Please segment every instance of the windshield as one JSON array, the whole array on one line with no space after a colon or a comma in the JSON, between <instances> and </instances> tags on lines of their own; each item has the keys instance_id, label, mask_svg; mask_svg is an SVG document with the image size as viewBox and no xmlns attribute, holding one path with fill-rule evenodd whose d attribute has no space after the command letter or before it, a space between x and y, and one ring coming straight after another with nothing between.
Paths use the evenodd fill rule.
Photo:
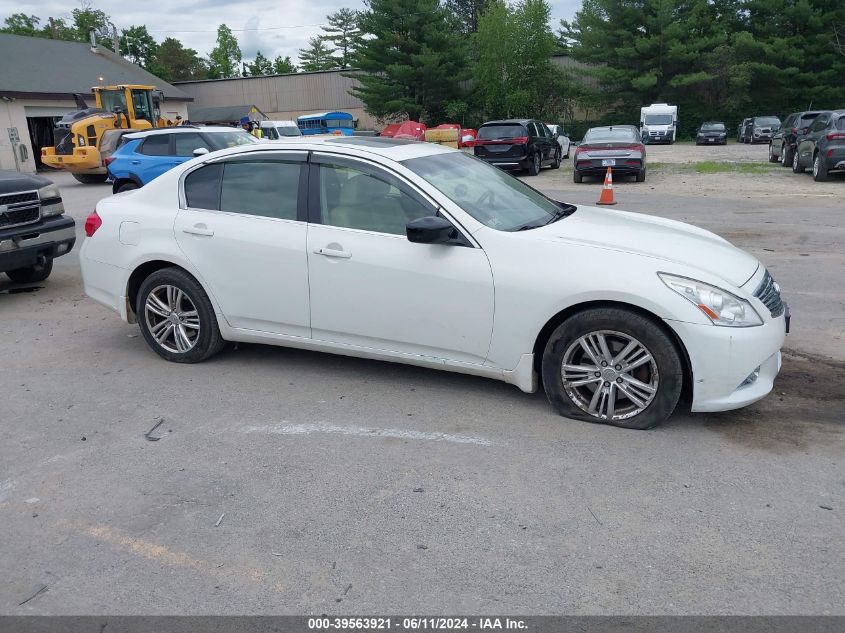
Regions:
<instances>
[{"instance_id":1,"label":"windshield","mask_svg":"<svg viewBox=\"0 0 845 633\"><path fill-rule=\"evenodd\" d=\"M704 123L701 127L701 131L725 131L725 126L721 123Z\"/></svg>"},{"instance_id":2,"label":"windshield","mask_svg":"<svg viewBox=\"0 0 845 633\"><path fill-rule=\"evenodd\" d=\"M99 93L102 106L102 109L108 112L114 112L117 106L121 112L126 113L127 111L127 106L125 94L122 90L114 90L110 91L100 90Z\"/></svg>"},{"instance_id":3,"label":"windshield","mask_svg":"<svg viewBox=\"0 0 845 633\"><path fill-rule=\"evenodd\" d=\"M209 133L207 136L214 148L216 150L259 142L257 138L244 131L234 130L230 132L225 132Z\"/></svg>"},{"instance_id":4,"label":"windshield","mask_svg":"<svg viewBox=\"0 0 845 633\"><path fill-rule=\"evenodd\" d=\"M484 125L478 131L477 139L482 140L491 140L524 137L528 135L527 131L521 125L515 124L505 124L503 125Z\"/></svg>"},{"instance_id":5,"label":"windshield","mask_svg":"<svg viewBox=\"0 0 845 633\"><path fill-rule=\"evenodd\" d=\"M280 126L275 129L280 136L285 137L295 137L302 136L302 134L298 127L292 126Z\"/></svg>"},{"instance_id":6,"label":"windshield","mask_svg":"<svg viewBox=\"0 0 845 633\"><path fill-rule=\"evenodd\" d=\"M592 128L588 130L583 139L583 143L606 142L622 141L629 142L639 142L638 136L635 131L629 128Z\"/></svg>"},{"instance_id":7,"label":"windshield","mask_svg":"<svg viewBox=\"0 0 845 633\"><path fill-rule=\"evenodd\" d=\"M661 114L657 115L646 115L643 122L647 125L668 125L672 124L673 120L672 115L666 114Z\"/></svg>"},{"instance_id":8,"label":"windshield","mask_svg":"<svg viewBox=\"0 0 845 633\"><path fill-rule=\"evenodd\" d=\"M557 218L564 211L572 212L574 208L551 200L507 173L467 154L450 152L402 161L404 165L432 185L474 218L490 228L505 231L512 231L541 226Z\"/></svg>"},{"instance_id":9,"label":"windshield","mask_svg":"<svg viewBox=\"0 0 845 633\"><path fill-rule=\"evenodd\" d=\"M780 120L775 117L761 117L755 119L755 125L760 126L780 126Z\"/></svg>"}]
</instances>

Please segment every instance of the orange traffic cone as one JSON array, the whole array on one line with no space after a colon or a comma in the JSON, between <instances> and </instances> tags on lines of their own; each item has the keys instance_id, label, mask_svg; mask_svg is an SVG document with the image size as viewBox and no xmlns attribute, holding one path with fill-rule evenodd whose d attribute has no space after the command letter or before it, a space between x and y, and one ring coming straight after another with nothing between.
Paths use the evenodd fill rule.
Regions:
<instances>
[{"instance_id":1,"label":"orange traffic cone","mask_svg":"<svg viewBox=\"0 0 845 633\"><path fill-rule=\"evenodd\" d=\"M612 168L608 167L600 197L596 204L601 205L615 205L612 182Z\"/></svg>"}]
</instances>

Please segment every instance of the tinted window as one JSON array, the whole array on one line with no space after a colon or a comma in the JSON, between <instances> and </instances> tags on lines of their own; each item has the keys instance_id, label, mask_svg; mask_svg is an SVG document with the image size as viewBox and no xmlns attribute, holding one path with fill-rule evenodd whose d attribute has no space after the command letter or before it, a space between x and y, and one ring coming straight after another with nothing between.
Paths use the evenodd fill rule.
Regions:
<instances>
[{"instance_id":1,"label":"tinted window","mask_svg":"<svg viewBox=\"0 0 845 633\"><path fill-rule=\"evenodd\" d=\"M489 227L500 230L509 231L528 226L535 226L545 224L562 210L561 206L507 173L467 154L459 153L439 154L403 161L404 165L424 179L477 220Z\"/></svg>"},{"instance_id":2,"label":"tinted window","mask_svg":"<svg viewBox=\"0 0 845 633\"><path fill-rule=\"evenodd\" d=\"M400 235L405 235L408 221L435 214L433 210L399 188L396 180L385 175L381 177L348 166L321 164L320 171L321 222L327 225Z\"/></svg>"},{"instance_id":3,"label":"tinted window","mask_svg":"<svg viewBox=\"0 0 845 633\"><path fill-rule=\"evenodd\" d=\"M516 124L505 124L501 125L486 125L481 127L478 132L477 138L481 140L488 140L503 139L528 136L528 132L523 126Z\"/></svg>"},{"instance_id":4,"label":"tinted window","mask_svg":"<svg viewBox=\"0 0 845 633\"><path fill-rule=\"evenodd\" d=\"M630 141L638 142L640 140L635 131L629 128L591 128L586 133L583 140L584 143L593 142Z\"/></svg>"},{"instance_id":5,"label":"tinted window","mask_svg":"<svg viewBox=\"0 0 845 633\"><path fill-rule=\"evenodd\" d=\"M805 127L809 126L812 122L814 120L818 117L820 113L811 113L805 115L801 117L800 122L801 123L800 127Z\"/></svg>"},{"instance_id":6,"label":"tinted window","mask_svg":"<svg viewBox=\"0 0 845 633\"><path fill-rule=\"evenodd\" d=\"M809 128L809 132L815 132L823 129L826 127L829 120L829 117L825 115L819 115L815 120Z\"/></svg>"},{"instance_id":7,"label":"tinted window","mask_svg":"<svg viewBox=\"0 0 845 633\"><path fill-rule=\"evenodd\" d=\"M721 123L706 123L701 126L701 131L725 131L725 126Z\"/></svg>"},{"instance_id":8,"label":"tinted window","mask_svg":"<svg viewBox=\"0 0 845 633\"><path fill-rule=\"evenodd\" d=\"M212 164L197 169L186 176L184 185L187 207L215 210L219 209L220 180L223 169L222 164Z\"/></svg>"},{"instance_id":9,"label":"tinted window","mask_svg":"<svg viewBox=\"0 0 845 633\"><path fill-rule=\"evenodd\" d=\"M237 146L261 142L255 137L243 130L232 130L231 132L227 131L223 132L208 132L207 137L213 146L211 149L216 150Z\"/></svg>"},{"instance_id":10,"label":"tinted window","mask_svg":"<svg viewBox=\"0 0 845 633\"><path fill-rule=\"evenodd\" d=\"M836 122L836 129L839 130L845 130L845 116L841 116L843 117L838 118Z\"/></svg>"},{"instance_id":11,"label":"tinted window","mask_svg":"<svg viewBox=\"0 0 845 633\"><path fill-rule=\"evenodd\" d=\"M760 126L780 126L780 120L775 117L760 117L755 119L755 125Z\"/></svg>"},{"instance_id":12,"label":"tinted window","mask_svg":"<svg viewBox=\"0 0 845 633\"><path fill-rule=\"evenodd\" d=\"M299 178L302 162L262 161L226 162L224 169L221 189L220 210L230 212L291 220L297 219L297 209Z\"/></svg>"},{"instance_id":13,"label":"tinted window","mask_svg":"<svg viewBox=\"0 0 845 633\"><path fill-rule=\"evenodd\" d=\"M279 135L276 127L271 126L269 127L260 127L264 137L271 140L277 140L279 137Z\"/></svg>"},{"instance_id":14,"label":"tinted window","mask_svg":"<svg viewBox=\"0 0 845 633\"><path fill-rule=\"evenodd\" d=\"M170 154L169 149L171 134L159 134L150 136L144 140L139 150L142 154L154 156L165 156Z\"/></svg>"},{"instance_id":15,"label":"tinted window","mask_svg":"<svg viewBox=\"0 0 845 633\"><path fill-rule=\"evenodd\" d=\"M203 148L208 149L207 144L198 133L183 133L174 135L175 155L184 157L189 156L193 156L194 149Z\"/></svg>"}]
</instances>

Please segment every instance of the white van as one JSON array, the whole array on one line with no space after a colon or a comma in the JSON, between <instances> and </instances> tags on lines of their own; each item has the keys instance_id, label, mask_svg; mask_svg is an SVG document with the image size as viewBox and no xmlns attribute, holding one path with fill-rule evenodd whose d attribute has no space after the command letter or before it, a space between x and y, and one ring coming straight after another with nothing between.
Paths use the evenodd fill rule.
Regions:
<instances>
[{"instance_id":1,"label":"white van","mask_svg":"<svg viewBox=\"0 0 845 633\"><path fill-rule=\"evenodd\" d=\"M260 122L260 127L264 139L273 140L277 140L281 138L303 136L295 121L288 120L272 121L266 120Z\"/></svg>"},{"instance_id":2,"label":"white van","mask_svg":"<svg viewBox=\"0 0 845 633\"><path fill-rule=\"evenodd\" d=\"M674 143L676 139L678 122L678 106L662 103L641 107L640 127L643 143Z\"/></svg>"}]
</instances>

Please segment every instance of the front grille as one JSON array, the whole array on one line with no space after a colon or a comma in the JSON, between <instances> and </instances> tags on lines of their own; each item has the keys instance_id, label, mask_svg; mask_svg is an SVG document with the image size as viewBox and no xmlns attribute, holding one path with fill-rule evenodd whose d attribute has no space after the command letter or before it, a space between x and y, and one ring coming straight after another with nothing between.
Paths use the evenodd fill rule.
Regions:
<instances>
[{"instance_id":1,"label":"front grille","mask_svg":"<svg viewBox=\"0 0 845 633\"><path fill-rule=\"evenodd\" d=\"M777 317L784 313L784 305L780 295L779 289L773 278L767 270L763 279L754 294L770 311L772 317Z\"/></svg>"},{"instance_id":2,"label":"front grille","mask_svg":"<svg viewBox=\"0 0 845 633\"><path fill-rule=\"evenodd\" d=\"M37 222L40 218L40 202L38 194L35 190L28 192L24 192L0 195L0 228L5 228Z\"/></svg>"}]
</instances>

